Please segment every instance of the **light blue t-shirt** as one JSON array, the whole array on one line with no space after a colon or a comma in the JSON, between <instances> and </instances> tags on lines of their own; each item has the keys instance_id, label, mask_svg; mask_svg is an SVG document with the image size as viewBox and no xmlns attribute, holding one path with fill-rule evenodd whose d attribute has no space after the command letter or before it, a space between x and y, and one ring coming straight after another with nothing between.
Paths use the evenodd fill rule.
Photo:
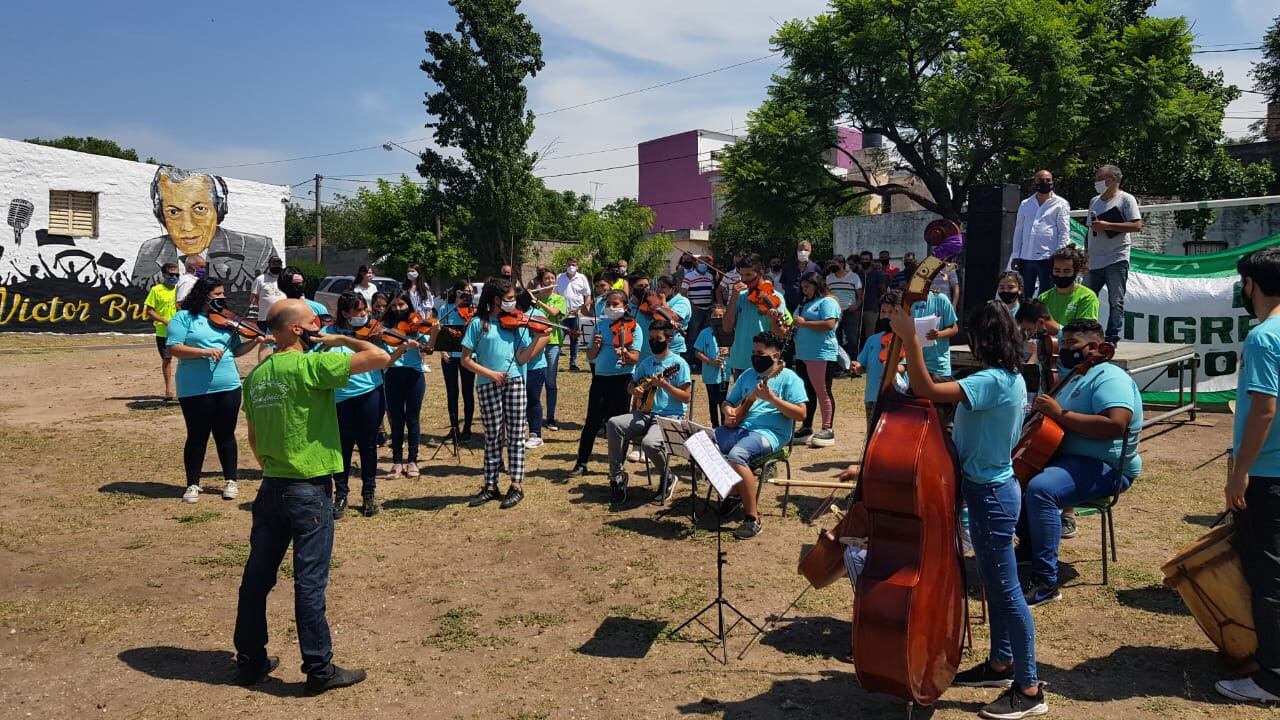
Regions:
<instances>
[{"instance_id":1,"label":"light blue t-shirt","mask_svg":"<svg viewBox=\"0 0 1280 720\"><path fill-rule=\"evenodd\" d=\"M734 328L734 338L729 357L728 367L734 370L746 370L751 368L751 358L754 336L762 332L772 330L772 324L768 315L762 312L748 300L748 291L738 294L736 317ZM789 323L790 316L786 310L786 305L784 295L775 289L773 294L779 301L781 310Z\"/></svg>"},{"instance_id":2,"label":"light blue t-shirt","mask_svg":"<svg viewBox=\"0 0 1280 720\"><path fill-rule=\"evenodd\" d=\"M687 362L668 348L666 357L660 359L654 355L643 359L634 367L631 379L635 382L664 373L673 366L677 368L676 374L666 380L675 387L682 387L691 383L691 372ZM680 418L684 417L688 408L687 403L678 402L664 389L658 388L655 394L652 412L657 415Z\"/></svg>"},{"instance_id":3,"label":"light blue t-shirt","mask_svg":"<svg viewBox=\"0 0 1280 720\"><path fill-rule=\"evenodd\" d=\"M677 294L667 301L669 307L679 319L681 328L688 329L693 307L687 297ZM669 346L672 352L683 355L688 349L687 340L684 333L676 332Z\"/></svg>"},{"instance_id":4,"label":"light blue t-shirt","mask_svg":"<svg viewBox=\"0 0 1280 720\"><path fill-rule=\"evenodd\" d=\"M462 325L466 325L467 323L458 311L458 307L452 303L445 303L441 308L439 312L439 321L441 325L450 325L455 326ZM461 352L451 352L447 355L453 359L457 359L461 357Z\"/></svg>"},{"instance_id":5,"label":"light blue t-shirt","mask_svg":"<svg viewBox=\"0 0 1280 720\"><path fill-rule=\"evenodd\" d=\"M713 329L709 327L702 329L695 341L694 346L695 350L712 359L718 358L720 349ZM704 383L708 385L717 385L724 381L725 373L724 369L708 362L702 362L702 378Z\"/></svg>"},{"instance_id":6,"label":"light blue t-shirt","mask_svg":"<svg viewBox=\"0 0 1280 720\"><path fill-rule=\"evenodd\" d=\"M1127 430L1128 446L1124 446L1124 438L1104 439L1088 438L1078 433L1067 432L1059 448L1059 454L1084 456L1104 461L1113 467L1119 467L1126 478L1137 479L1141 469L1141 459L1137 451L1143 420L1141 393L1136 383L1126 371L1110 363L1103 363L1092 368L1082 376L1071 379L1062 389L1056 397L1063 410L1089 415L1097 415L1108 409L1118 407L1129 409L1133 414ZM1122 448L1124 452L1123 467L1121 463Z\"/></svg>"},{"instance_id":7,"label":"light blue t-shirt","mask_svg":"<svg viewBox=\"0 0 1280 720\"><path fill-rule=\"evenodd\" d=\"M1280 319L1271 317L1252 329L1245 340L1237 383L1233 446L1234 450L1238 454L1252 402L1249 393L1253 392L1280 397ZM1257 477L1280 477L1280 421L1273 421L1259 454L1249 469L1249 475Z\"/></svg>"},{"instance_id":8,"label":"light blue t-shirt","mask_svg":"<svg viewBox=\"0 0 1280 720\"><path fill-rule=\"evenodd\" d=\"M797 360L834 361L838 359L838 350L836 338L836 330L834 326L830 330L822 331L813 330L805 327L797 327L794 334L795 344L795 356ZM824 296L804 303L798 311L798 316L810 321L838 320L841 313L838 301L833 297Z\"/></svg>"},{"instance_id":9,"label":"light blue t-shirt","mask_svg":"<svg viewBox=\"0 0 1280 720\"><path fill-rule=\"evenodd\" d=\"M414 348L409 348L398 358L393 362L391 367L402 367L411 369L420 372L424 372L424 366L422 353L420 349ZM408 335L412 339L422 342L426 339L419 334ZM394 349L388 348L389 352Z\"/></svg>"},{"instance_id":10,"label":"light blue t-shirt","mask_svg":"<svg viewBox=\"0 0 1280 720\"><path fill-rule=\"evenodd\" d=\"M636 333L641 336L640 359L642 360L652 355L652 351L649 345L649 329L653 322L653 318L648 314L639 312L637 303L631 302L628 307L628 314L635 318L637 326Z\"/></svg>"},{"instance_id":11,"label":"light blue t-shirt","mask_svg":"<svg viewBox=\"0 0 1280 720\"><path fill-rule=\"evenodd\" d=\"M335 390L335 403L362 396L381 387L384 381L382 370L376 370L357 374L349 374L347 386ZM353 355L354 351L344 346L336 346L329 348L322 348L321 351L328 352L335 352L341 354ZM322 332L329 334L353 335L352 332L341 329L333 325L324 328ZM374 343L384 349L386 348L379 343Z\"/></svg>"},{"instance_id":12,"label":"light blue t-shirt","mask_svg":"<svg viewBox=\"0 0 1280 720\"><path fill-rule=\"evenodd\" d=\"M943 331L957 324L957 317L951 302L944 294L931 292L926 300L914 303L912 307L913 317L920 318L935 315L939 316L938 330ZM931 374L941 377L951 377L950 338L938 338L931 347L923 348L926 367Z\"/></svg>"},{"instance_id":13,"label":"light blue t-shirt","mask_svg":"<svg viewBox=\"0 0 1280 720\"><path fill-rule=\"evenodd\" d=\"M880 386L883 379L883 364L880 359L882 338L886 333L878 332L868 337L857 359L865 370L865 382L864 399L866 403L875 403L878 398Z\"/></svg>"},{"instance_id":14,"label":"light blue t-shirt","mask_svg":"<svg viewBox=\"0 0 1280 720\"><path fill-rule=\"evenodd\" d=\"M183 345L200 349L220 349L225 351L217 364L209 358L179 359L175 377L178 398L196 396L239 389L242 385L233 352L241 343L241 338L234 332L219 329L211 325L206 315L179 310L168 323L167 346Z\"/></svg>"},{"instance_id":15,"label":"light blue t-shirt","mask_svg":"<svg viewBox=\"0 0 1280 720\"><path fill-rule=\"evenodd\" d=\"M537 354L526 367L526 371L534 371L541 370L545 371L547 367L546 351ZM545 319L549 319L545 312L538 308L534 308L529 314L533 317L539 317Z\"/></svg>"},{"instance_id":16,"label":"light blue t-shirt","mask_svg":"<svg viewBox=\"0 0 1280 720\"><path fill-rule=\"evenodd\" d=\"M306 299L307 304L318 317L323 317L331 314L327 307L320 303L310 299Z\"/></svg>"},{"instance_id":17,"label":"light blue t-shirt","mask_svg":"<svg viewBox=\"0 0 1280 720\"><path fill-rule=\"evenodd\" d=\"M483 320L475 316L467 326L462 342L463 347L472 351L472 358L485 368L500 372L504 371L509 379L525 377L525 366L515 361L516 354L521 350L531 345L533 341L527 328L512 330L503 329L495 318L488 322L488 332L483 329ZM491 384L492 380L482 374L477 374L476 383L480 385Z\"/></svg>"},{"instance_id":18,"label":"light blue t-shirt","mask_svg":"<svg viewBox=\"0 0 1280 720\"><path fill-rule=\"evenodd\" d=\"M627 375L631 373L631 367L620 365L618 356L613 344L613 338L612 323L602 318L597 327L597 333L602 339L601 349L595 360L594 367L594 374L604 376L612 376ZM637 351L641 350L642 340L643 335L637 323L632 341L628 349Z\"/></svg>"},{"instance_id":19,"label":"light blue t-shirt","mask_svg":"<svg viewBox=\"0 0 1280 720\"><path fill-rule=\"evenodd\" d=\"M791 441L794 427L794 422L781 413L773 403L756 400L752 404L740 426L744 429L759 433L767 440L772 451L777 451ZM769 388L781 399L790 403L802 404L808 401L803 382L799 376L790 369L785 369L768 381ZM747 368L733 385L725 401L732 405L737 405L758 386L761 378L754 368Z\"/></svg>"},{"instance_id":20,"label":"light blue t-shirt","mask_svg":"<svg viewBox=\"0 0 1280 720\"><path fill-rule=\"evenodd\" d=\"M964 479L979 484L1000 484L1014 479L1011 453L1021 434L1026 394L1025 382L1021 374L994 368L985 368L959 381L965 395L965 400L957 404L953 430L953 440L962 465L961 469Z\"/></svg>"}]
</instances>

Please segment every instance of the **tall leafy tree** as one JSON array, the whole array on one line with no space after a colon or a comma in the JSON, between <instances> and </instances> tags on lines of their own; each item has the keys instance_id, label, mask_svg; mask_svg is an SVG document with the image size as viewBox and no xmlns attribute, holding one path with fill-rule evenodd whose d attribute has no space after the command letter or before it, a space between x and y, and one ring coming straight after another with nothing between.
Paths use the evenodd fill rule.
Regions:
<instances>
[{"instance_id":1,"label":"tall leafy tree","mask_svg":"<svg viewBox=\"0 0 1280 720\"><path fill-rule=\"evenodd\" d=\"M447 195L434 186L423 187L402 176L398 184L379 179L376 190L360 189L357 198L363 209L364 227L370 238L369 249L385 271L399 274L407 263L417 262L429 276L452 278L467 277L476 270L476 262L468 247L465 229L473 219L464 207L453 205Z\"/></svg>"},{"instance_id":2,"label":"tall leafy tree","mask_svg":"<svg viewBox=\"0 0 1280 720\"><path fill-rule=\"evenodd\" d=\"M524 82L544 67L540 38L525 15L518 11L520 0L449 0L460 20L451 34L430 30L425 33L428 58L420 66L436 87L426 94L425 104L437 146L458 149L459 155L446 155L434 148L423 151L419 174L433 181L455 204L468 206L473 214L466 230L472 251L484 267L492 268L513 257L518 261L536 227L536 205L541 188L532 171L537 158L524 150L535 126L533 113L526 108L527 92Z\"/></svg>"},{"instance_id":3,"label":"tall leafy tree","mask_svg":"<svg viewBox=\"0 0 1280 720\"><path fill-rule=\"evenodd\" d=\"M1250 73L1255 82L1254 90L1264 94L1269 102L1280 102L1280 16L1277 16L1269 30L1265 35L1262 43L1263 49L1263 58L1255 64Z\"/></svg>"},{"instance_id":4,"label":"tall leafy tree","mask_svg":"<svg viewBox=\"0 0 1280 720\"><path fill-rule=\"evenodd\" d=\"M611 262L626 258L630 271L641 271L651 275L664 272L667 258L673 247L671 237L662 234L651 235L647 232L654 222L654 213L651 208L639 206L634 199L621 198L606 206L598 213L588 210L579 220L577 231L578 243L572 247L559 249L552 258L556 267L564 267L571 256L579 259L581 270L591 275L604 270Z\"/></svg>"}]
</instances>

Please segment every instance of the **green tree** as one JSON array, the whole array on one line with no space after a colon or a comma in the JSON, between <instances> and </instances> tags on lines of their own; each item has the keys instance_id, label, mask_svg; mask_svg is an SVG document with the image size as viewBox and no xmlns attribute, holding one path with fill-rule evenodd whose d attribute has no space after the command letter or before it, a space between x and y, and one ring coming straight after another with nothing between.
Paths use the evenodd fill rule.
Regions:
<instances>
[{"instance_id":1,"label":"green tree","mask_svg":"<svg viewBox=\"0 0 1280 720\"><path fill-rule=\"evenodd\" d=\"M711 228L712 252L726 264L735 253L742 252L758 253L767 258L776 255L787 257L803 240L811 244L814 260L830 258L834 253L832 226L836 217L863 214L862 201L856 200L844 205L818 204L809 212L794 217L793 221L782 226L771 224L754 213L730 206Z\"/></svg>"},{"instance_id":2,"label":"green tree","mask_svg":"<svg viewBox=\"0 0 1280 720\"><path fill-rule=\"evenodd\" d=\"M1265 95L1269 102L1280 102L1280 16L1277 16L1271 27L1265 35L1262 43L1263 49L1263 58L1255 64L1250 73L1255 82L1254 90Z\"/></svg>"},{"instance_id":3,"label":"green tree","mask_svg":"<svg viewBox=\"0 0 1280 720\"><path fill-rule=\"evenodd\" d=\"M628 259L628 269L655 275L664 272L667 258L673 247L671 236L662 234L652 235L648 233L655 216L651 208L637 206L635 199L621 198L606 206L598 213L589 211L580 218L577 230L578 244L557 251L552 258L556 267L565 267L569 258L578 257L581 270L591 276L603 270L612 262L623 258Z\"/></svg>"},{"instance_id":4,"label":"green tree","mask_svg":"<svg viewBox=\"0 0 1280 720\"><path fill-rule=\"evenodd\" d=\"M541 185L532 172L537 157L524 150L535 126L533 113L527 110L525 80L543 68L541 40L515 0L449 0L459 18L454 33L425 32L428 58L420 66L437 88L427 93L425 104L438 146L460 150L461 157L447 157L435 149L424 150L418 173L436 183L454 204L468 206L473 213L466 230L473 255L488 269L514 256L517 263L536 228L536 208Z\"/></svg>"},{"instance_id":5,"label":"green tree","mask_svg":"<svg viewBox=\"0 0 1280 720\"><path fill-rule=\"evenodd\" d=\"M576 240L580 220L585 216L592 213L592 198L585 194L580 195L570 191L558 192L543 186L536 209L537 223L533 236L537 239L566 241L571 242Z\"/></svg>"},{"instance_id":6,"label":"green tree","mask_svg":"<svg viewBox=\"0 0 1280 720\"><path fill-rule=\"evenodd\" d=\"M91 136L85 137L66 136L59 139L43 139L38 137L25 139L24 142L97 155L135 161L139 161L139 157L135 149L129 148L123 148L115 141L96 138ZM156 164L154 158L148 158L146 162Z\"/></svg>"},{"instance_id":7,"label":"green tree","mask_svg":"<svg viewBox=\"0 0 1280 720\"><path fill-rule=\"evenodd\" d=\"M1184 18L1147 18L1145 0L835 0L826 14L786 23L773 39L788 59L787 70L775 76L766 101L749 119L749 137L728 150L725 165L729 203L771 220L803 213L822 202L833 203L870 195L904 195L945 217L958 218L973 184L1023 179L1042 166L1064 175L1082 174L1126 154L1173 158L1165 149L1186 148L1211 164L1225 106L1238 92L1191 63L1192 37ZM880 170L846 152L856 168L843 178L823 167L823 153L839 151L834 128L839 124L883 136L889 143ZM884 181L885 168L907 170L922 185Z\"/></svg>"},{"instance_id":8,"label":"green tree","mask_svg":"<svg viewBox=\"0 0 1280 720\"><path fill-rule=\"evenodd\" d=\"M366 226L363 202L357 197L335 195L334 200L321 206L323 240L325 245L342 249L369 248L375 238ZM306 246L315 235L315 209L299 203L291 203L286 207L285 234L286 246Z\"/></svg>"},{"instance_id":9,"label":"green tree","mask_svg":"<svg viewBox=\"0 0 1280 720\"><path fill-rule=\"evenodd\" d=\"M451 205L446 195L433 186L425 188L403 176L396 185L384 180L377 181L377 190L359 189L357 199L363 207L363 226L370 239L368 247L385 273L399 273L408 262L418 263L429 276L452 278L467 277L476 270L476 258L469 252L464 228L473 220L465 208ZM441 237L436 236L436 216L440 217Z\"/></svg>"}]
</instances>

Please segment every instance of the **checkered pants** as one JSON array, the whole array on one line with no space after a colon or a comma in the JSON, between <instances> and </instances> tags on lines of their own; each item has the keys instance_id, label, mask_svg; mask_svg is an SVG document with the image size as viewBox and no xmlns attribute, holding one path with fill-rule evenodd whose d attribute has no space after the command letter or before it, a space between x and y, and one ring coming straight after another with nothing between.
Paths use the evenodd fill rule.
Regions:
<instances>
[{"instance_id":1,"label":"checkered pants","mask_svg":"<svg viewBox=\"0 0 1280 720\"><path fill-rule=\"evenodd\" d=\"M506 442L508 469L513 484L523 483L525 472L525 447L527 423L526 406L526 386L524 378L508 378L506 383L501 385L494 383L478 384L476 388L485 434L484 457L484 480L487 485L497 485L502 467L502 446Z\"/></svg>"}]
</instances>

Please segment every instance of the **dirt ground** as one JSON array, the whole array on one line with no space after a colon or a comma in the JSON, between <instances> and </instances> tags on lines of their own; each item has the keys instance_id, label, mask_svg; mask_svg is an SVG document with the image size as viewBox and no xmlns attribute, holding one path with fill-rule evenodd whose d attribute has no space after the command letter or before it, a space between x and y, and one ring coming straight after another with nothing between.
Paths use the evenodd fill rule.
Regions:
<instances>
[{"instance_id":1,"label":"dirt ground","mask_svg":"<svg viewBox=\"0 0 1280 720\"><path fill-rule=\"evenodd\" d=\"M389 718L904 718L903 703L860 691L851 667L838 661L850 637L851 593L847 582L811 593L742 659L734 658L752 635L739 626L730 641L730 663L718 663L702 630L667 633L714 596L715 536L707 519L691 533L687 516L656 518L638 465L631 466L637 489L625 511L609 512L602 440L587 478L556 485L572 464L589 375L561 372L560 430L530 455L526 502L513 511L466 508L462 501L477 489L481 454L464 450L459 459L424 446L422 478L379 480L385 511L371 519L351 515L338 523L328 603L337 663L370 669L367 683L317 698L302 695L288 560L270 603L271 651L283 660L272 680L249 690L230 684L233 616L259 472L241 434L242 497L230 503L212 491L194 505L182 505L181 411L160 403L158 363L151 338L5 336L0 342L0 709L12 718L328 718L366 716ZM1115 510L1120 554L1108 586L1102 586L1097 517L1081 518L1079 537L1064 543L1064 601L1035 610L1040 666L1053 716L1100 718L1262 718L1267 711L1219 703L1211 685L1221 671L1215 652L1175 594L1161 586L1160 565L1207 528L1219 511L1230 425L1226 415L1202 414L1196 423L1158 426L1143 433L1144 474ZM802 521L824 493L807 489L793 495L785 518L778 489L765 488L763 536L748 542L727 541L726 595L758 623L785 608L805 586L795 562L818 530ZM799 478L829 479L860 452L863 381L838 381L837 447L797 450L792 463ZM938 702L938 718L971 717L996 691L957 689ZM430 373L422 432L437 437L446 425L441 373ZM222 481L211 446L206 463L207 487L220 490ZM985 655L986 632L980 628L965 665Z\"/></svg>"}]
</instances>

